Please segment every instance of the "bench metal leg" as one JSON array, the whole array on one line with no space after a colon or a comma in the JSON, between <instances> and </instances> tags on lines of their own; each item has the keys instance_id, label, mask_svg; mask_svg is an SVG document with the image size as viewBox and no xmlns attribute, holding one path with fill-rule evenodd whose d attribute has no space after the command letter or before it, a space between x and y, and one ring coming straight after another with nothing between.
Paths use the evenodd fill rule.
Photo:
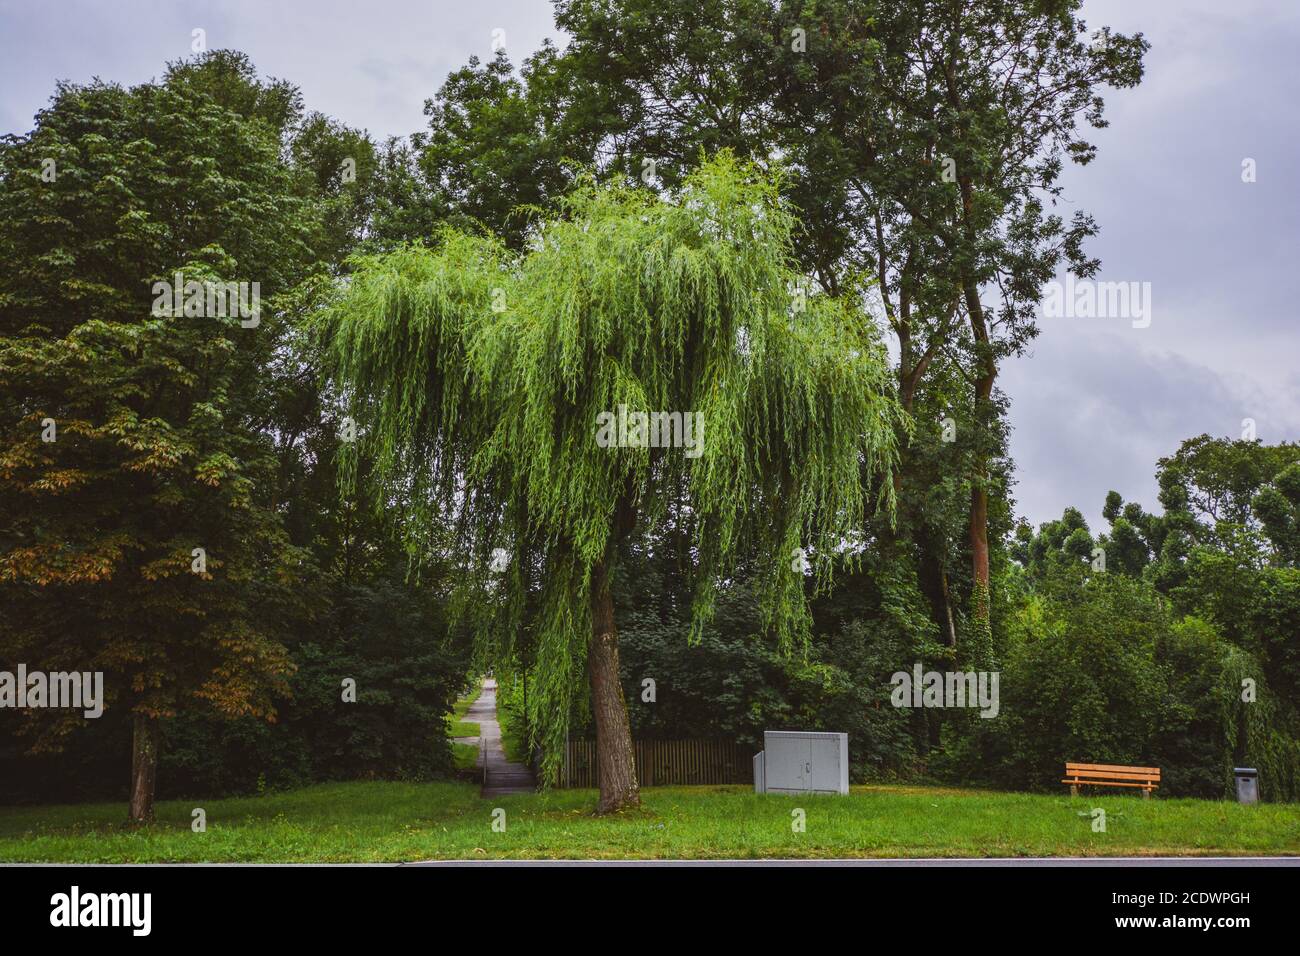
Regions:
<instances>
[{"instance_id":1,"label":"bench metal leg","mask_svg":"<svg viewBox=\"0 0 1300 956\"><path fill-rule=\"evenodd\" d=\"M1150 799L1151 792L1149 788L1144 788L1143 793L1143 799Z\"/></svg>"},{"instance_id":2,"label":"bench metal leg","mask_svg":"<svg viewBox=\"0 0 1300 956\"><path fill-rule=\"evenodd\" d=\"M1071 797L1078 797L1078 786L1072 783L1070 787Z\"/></svg>"}]
</instances>

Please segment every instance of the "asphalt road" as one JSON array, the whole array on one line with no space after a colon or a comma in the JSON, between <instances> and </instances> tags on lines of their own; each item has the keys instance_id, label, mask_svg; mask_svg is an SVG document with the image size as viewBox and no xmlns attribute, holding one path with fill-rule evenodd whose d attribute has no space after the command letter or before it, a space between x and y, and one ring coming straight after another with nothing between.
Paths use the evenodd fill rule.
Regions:
<instances>
[{"instance_id":1,"label":"asphalt road","mask_svg":"<svg viewBox=\"0 0 1300 956\"><path fill-rule=\"evenodd\" d=\"M1300 867L1300 856L1282 857L1095 857L1009 858L825 859L611 860L534 860L466 859L420 861L404 863L169 863L128 864L12 863L0 864L0 870L30 868L76 868L241 867L319 868L334 867L372 868L413 866L426 867L579 867L593 866L616 867L850 867L869 868L928 867L1009 867L1084 868L1113 867L1210 868L1217 867Z\"/></svg>"},{"instance_id":2,"label":"asphalt road","mask_svg":"<svg viewBox=\"0 0 1300 956\"><path fill-rule=\"evenodd\" d=\"M725 867L730 866L787 867L997 867L1165 867L1188 868L1223 867L1300 867L1300 857L1091 857L1085 858L1053 857L1049 858L1005 858L955 859L933 858L903 859L838 859L792 860L781 859L741 860L472 860L424 861L401 865L414 866L521 866L525 867L590 866L638 867L643 866Z\"/></svg>"}]
</instances>

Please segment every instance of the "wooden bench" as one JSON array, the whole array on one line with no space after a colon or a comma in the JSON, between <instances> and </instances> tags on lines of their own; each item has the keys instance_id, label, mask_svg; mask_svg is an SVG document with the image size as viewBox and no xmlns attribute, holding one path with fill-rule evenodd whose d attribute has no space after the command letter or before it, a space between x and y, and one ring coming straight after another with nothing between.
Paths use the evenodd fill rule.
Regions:
<instances>
[{"instance_id":1,"label":"wooden bench","mask_svg":"<svg viewBox=\"0 0 1300 956\"><path fill-rule=\"evenodd\" d=\"M1065 778L1062 782L1070 785L1071 795L1076 796L1081 785L1128 787L1142 788L1144 798L1149 798L1151 791L1159 785L1161 772L1159 768L1091 764L1066 762L1065 767Z\"/></svg>"}]
</instances>

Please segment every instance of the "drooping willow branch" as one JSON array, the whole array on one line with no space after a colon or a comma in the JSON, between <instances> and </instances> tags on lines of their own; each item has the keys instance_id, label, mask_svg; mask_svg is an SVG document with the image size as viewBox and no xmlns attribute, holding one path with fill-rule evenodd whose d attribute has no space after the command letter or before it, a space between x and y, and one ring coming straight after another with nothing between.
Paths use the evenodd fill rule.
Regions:
<instances>
[{"instance_id":1,"label":"drooping willow branch","mask_svg":"<svg viewBox=\"0 0 1300 956\"><path fill-rule=\"evenodd\" d=\"M908 427L875 328L856 300L816 295L790 265L796 223L779 197L779 183L724 153L703 165L672 198L583 179L564 203L561 215L538 226L529 251L514 257L493 238L446 230L431 243L354 261L354 272L318 324L332 364L329 372L349 401L363 434L356 452L370 461L379 503L408 502L405 523L417 534L432 521L452 520L465 565L467 588L502 613L483 616L485 640L506 640L527 624L535 636L536 685L529 708L549 762L558 756L591 633L587 593L593 566L611 556L617 508L632 506L644 528L688 512L694 532L694 635L710 618L718 584L741 556L759 571L764 619L788 647L808 633L801 554L807 552L819 586L829 584L835 552L861 528L869 505L891 510L898 435ZM599 416L619 411L691 413L703 428L700 452L596 442ZM863 475L880 496L869 502Z\"/></svg>"}]
</instances>

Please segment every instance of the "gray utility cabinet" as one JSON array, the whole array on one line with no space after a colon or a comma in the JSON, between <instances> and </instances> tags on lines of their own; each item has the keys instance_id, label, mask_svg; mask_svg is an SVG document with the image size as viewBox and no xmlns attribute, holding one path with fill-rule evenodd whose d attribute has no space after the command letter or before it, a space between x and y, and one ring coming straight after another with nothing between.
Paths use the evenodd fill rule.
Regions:
<instances>
[{"instance_id":1,"label":"gray utility cabinet","mask_svg":"<svg viewBox=\"0 0 1300 956\"><path fill-rule=\"evenodd\" d=\"M766 731L764 735L765 749L754 757L755 792L793 794L808 793L848 794L848 762L847 733Z\"/></svg>"}]
</instances>

